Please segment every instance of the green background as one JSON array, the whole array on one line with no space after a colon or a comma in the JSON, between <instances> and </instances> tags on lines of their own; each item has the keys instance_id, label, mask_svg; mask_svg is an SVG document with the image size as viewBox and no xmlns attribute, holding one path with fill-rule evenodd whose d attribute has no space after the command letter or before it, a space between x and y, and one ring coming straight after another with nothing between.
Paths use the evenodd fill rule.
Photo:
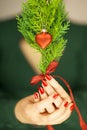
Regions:
<instances>
[{"instance_id":1,"label":"green background","mask_svg":"<svg viewBox=\"0 0 87 130\"><path fill-rule=\"evenodd\" d=\"M7 21L1 22L0 23L0 128L5 128L9 130L10 128L18 130L18 129L23 128L26 130L31 129L31 130L36 129L45 129L45 127L43 128L37 128L33 126L29 125L24 125L18 122L15 117L14 114L14 107L17 101L24 97L29 95L36 91L36 87L31 87L29 83L31 77L35 75L35 73L31 67L29 65L25 59L19 47L19 42L22 37L20 33L18 32L17 27L17 23L15 19ZM69 83L70 84L74 94L77 103L86 122L87 122L87 94L87 26L78 25L74 24L71 24L70 29L66 37L68 39L68 43L66 48L64 54L61 59L58 67L56 71L55 70L55 74L63 76ZM80 130L79 124L76 112L73 112L72 116L66 121L63 124L54 126L57 130L62 130L66 129L67 130Z\"/></svg>"}]
</instances>

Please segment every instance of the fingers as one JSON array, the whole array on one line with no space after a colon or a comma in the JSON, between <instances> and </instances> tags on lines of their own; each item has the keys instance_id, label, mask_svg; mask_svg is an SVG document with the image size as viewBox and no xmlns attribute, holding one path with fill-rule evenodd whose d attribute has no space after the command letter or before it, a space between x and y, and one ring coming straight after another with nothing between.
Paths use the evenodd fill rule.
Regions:
<instances>
[{"instance_id":1,"label":"fingers","mask_svg":"<svg viewBox=\"0 0 87 130\"><path fill-rule=\"evenodd\" d=\"M47 96L47 95L42 87L39 87L38 90L40 92L35 92L34 95L34 102L36 103L40 101L41 100L45 99ZM47 110L43 107L44 108L40 109L40 113L43 113ZM52 105L51 103L51 105L50 108ZM52 109L52 108L51 107L51 109Z\"/></svg>"},{"instance_id":2,"label":"fingers","mask_svg":"<svg viewBox=\"0 0 87 130\"><path fill-rule=\"evenodd\" d=\"M45 91L46 94L47 92L47 96L49 96L53 94L54 94L54 98L56 98L56 101L55 99L53 103L56 108L58 108L61 103L62 103L62 98L58 95L60 94L56 93L52 86L45 80L42 81L42 86ZM57 99L57 97L58 97L58 98Z\"/></svg>"},{"instance_id":3,"label":"fingers","mask_svg":"<svg viewBox=\"0 0 87 130\"><path fill-rule=\"evenodd\" d=\"M46 97L47 99L47 94L44 89L43 87L39 87L38 89L38 93L36 92L34 95L34 99L35 103L45 99ZM44 108L42 108L40 112L41 113L45 112L47 110ZM53 109L53 105L51 103L50 108L52 111ZM38 94L38 96L36 95Z\"/></svg>"},{"instance_id":4,"label":"fingers","mask_svg":"<svg viewBox=\"0 0 87 130\"><path fill-rule=\"evenodd\" d=\"M58 85L58 83L52 76L48 75L46 75L46 80L43 80L42 83L42 87L39 87L38 92L39 90L39 96L37 100L37 93L35 93L36 97L35 95L35 102L38 102L47 98L47 100L51 97L52 97L53 94L55 98L57 96L56 100L53 101L50 99L51 102L48 101L48 105L47 106L40 109L40 112L43 112L48 111L46 112L51 113L56 109L54 108L59 108L62 102L65 100L69 103L71 102L70 96L66 93L66 92L60 85L59 83Z\"/></svg>"},{"instance_id":5,"label":"fingers","mask_svg":"<svg viewBox=\"0 0 87 130\"><path fill-rule=\"evenodd\" d=\"M50 125L58 124L62 123L69 118L74 108L74 104L72 103L68 103L68 105L66 101L63 101L59 108L60 109L57 109L53 112L51 114L47 113L40 114L40 118L43 122L43 125L51 124Z\"/></svg>"},{"instance_id":6,"label":"fingers","mask_svg":"<svg viewBox=\"0 0 87 130\"><path fill-rule=\"evenodd\" d=\"M51 76L50 75L46 75L46 77L45 77L47 81L52 87L62 98L68 100L66 101L71 102L71 99L67 92L63 89L61 85Z\"/></svg>"},{"instance_id":7,"label":"fingers","mask_svg":"<svg viewBox=\"0 0 87 130\"><path fill-rule=\"evenodd\" d=\"M37 92L34 93L34 101L37 102L44 100L44 101L41 103L47 102L45 105L44 103L40 109L40 113L46 112L47 111L49 113L55 112L53 111L57 108L59 108L59 107L63 101L59 94L54 92L48 97L48 96L43 87L41 87L38 89L39 93ZM48 88L50 88L49 86ZM47 99L45 100L43 99ZM43 105L44 105L44 106L43 107Z\"/></svg>"},{"instance_id":8,"label":"fingers","mask_svg":"<svg viewBox=\"0 0 87 130\"><path fill-rule=\"evenodd\" d=\"M54 100L50 103L48 103L48 104L45 109L46 109L48 113L52 113L53 112L58 108L59 108L63 101L61 97L60 98L59 94L55 93L50 96L50 100Z\"/></svg>"},{"instance_id":9,"label":"fingers","mask_svg":"<svg viewBox=\"0 0 87 130\"><path fill-rule=\"evenodd\" d=\"M54 94L54 99L55 97L56 99L53 101L53 103L56 108L59 108L63 101L59 94L56 94ZM59 96L56 98L57 95Z\"/></svg>"},{"instance_id":10,"label":"fingers","mask_svg":"<svg viewBox=\"0 0 87 130\"><path fill-rule=\"evenodd\" d=\"M38 89L40 98L42 100L46 98L47 98L47 94L44 89L43 87L39 87Z\"/></svg>"},{"instance_id":11,"label":"fingers","mask_svg":"<svg viewBox=\"0 0 87 130\"><path fill-rule=\"evenodd\" d=\"M74 109L74 107L75 107L73 103L70 103L66 109L66 110L63 116L61 116L58 122L60 124L69 118L71 114Z\"/></svg>"},{"instance_id":12,"label":"fingers","mask_svg":"<svg viewBox=\"0 0 87 130\"><path fill-rule=\"evenodd\" d=\"M48 84L50 83L45 80L42 81L42 86L47 94L48 95L50 95L54 93L56 91L50 86L52 85Z\"/></svg>"},{"instance_id":13,"label":"fingers","mask_svg":"<svg viewBox=\"0 0 87 130\"><path fill-rule=\"evenodd\" d=\"M70 117L72 110L73 112L74 107L73 103L69 103L69 102L61 98L61 97L58 93L54 93L52 94L46 98L43 99L45 100L39 100L41 101L37 102L37 109L40 114L39 116L40 118L43 122L41 125L43 125L52 124L50 125L58 124L62 123ZM56 105L56 109L55 107ZM46 112L47 110L47 114Z\"/></svg>"},{"instance_id":14,"label":"fingers","mask_svg":"<svg viewBox=\"0 0 87 130\"><path fill-rule=\"evenodd\" d=\"M59 110L57 110L49 116L49 121L51 124L52 125L57 124L61 124L62 123L69 118L71 114L74 109L74 105L75 104L71 103L66 107L64 105L64 101L63 104L61 106Z\"/></svg>"},{"instance_id":15,"label":"fingers","mask_svg":"<svg viewBox=\"0 0 87 130\"><path fill-rule=\"evenodd\" d=\"M56 110L56 111L49 115L49 121L55 121L55 119L59 118L65 113L66 109L67 108L63 105L67 102L65 101L63 101L59 108L59 109Z\"/></svg>"},{"instance_id":16,"label":"fingers","mask_svg":"<svg viewBox=\"0 0 87 130\"><path fill-rule=\"evenodd\" d=\"M33 96L34 96L34 102L39 102L40 101L40 97L38 92L35 92Z\"/></svg>"},{"instance_id":17,"label":"fingers","mask_svg":"<svg viewBox=\"0 0 87 130\"><path fill-rule=\"evenodd\" d=\"M47 98L47 94L44 89L43 87L39 87L38 90L38 92L35 92L34 95L34 100L35 102L39 102L39 101L44 99Z\"/></svg>"},{"instance_id":18,"label":"fingers","mask_svg":"<svg viewBox=\"0 0 87 130\"><path fill-rule=\"evenodd\" d=\"M39 96L40 100L45 100L43 99L47 98L47 94L44 89L43 87L39 87L38 89L39 93ZM40 113L44 113L46 110L44 107L40 110ZM52 111L53 109L53 107L51 103L50 108Z\"/></svg>"},{"instance_id":19,"label":"fingers","mask_svg":"<svg viewBox=\"0 0 87 130\"><path fill-rule=\"evenodd\" d=\"M43 112L41 111L45 109L48 113L50 113L54 112L54 110L58 108L59 108L60 104L61 106L62 101L61 97L58 95L60 94L54 93L53 94L49 96L45 99L40 101L39 103L38 101L38 108L39 112Z\"/></svg>"},{"instance_id":20,"label":"fingers","mask_svg":"<svg viewBox=\"0 0 87 130\"><path fill-rule=\"evenodd\" d=\"M55 92L57 92L60 96L62 99L66 99L70 104L71 100L71 99L67 92L63 89L63 88L52 76L48 75L47 74L45 78L47 79L45 80L43 80L42 83L42 87L41 87L38 89L39 93L39 97L40 95L39 99L42 100L46 98L48 98L46 97L54 93Z\"/></svg>"},{"instance_id":21,"label":"fingers","mask_svg":"<svg viewBox=\"0 0 87 130\"><path fill-rule=\"evenodd\" d=\"M48 113L51 113L55 111L55 108L51 102L45 109Z\"/></svg>"},{"instance_id":22,"label":"fingers","mask_svg":"<svg viewBox=\"0 0 87 130\"><path fill-rule=\"evenodd\" d=\"M67 109L69 106L70 103L72 106L71 101L72 103L70 96L68 94L62 87L52 76L48 75L47 74L45 78L42 82L42 87L39 87L38 92L37 91L34 95L35 102L36 102L38 107L37 108L39 113L48 114L50 114L47 118L51 124L59 124L63 122L70 117L71 113L70 108L69 110Z\"/></svg>"}]
</instances>

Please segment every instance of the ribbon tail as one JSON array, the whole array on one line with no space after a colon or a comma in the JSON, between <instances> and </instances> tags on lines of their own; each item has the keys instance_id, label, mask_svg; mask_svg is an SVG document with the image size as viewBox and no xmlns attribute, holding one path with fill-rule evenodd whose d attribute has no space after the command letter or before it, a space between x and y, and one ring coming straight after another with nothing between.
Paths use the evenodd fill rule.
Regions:
<instances>
[{"instance_id":1,"label":"ribbon tail","mask_svg":"<svg viewBox=\"0 0 87 130\"><path fill-rule=\"evenodd\" d=\"M87 130L87 125L83 119L84 118L80 117L80 126L82 129L83 130Z\"/></svg>"},{"instance_id":2,"label":"ribbon tail","mask_svg":"<svg viewBox=\"0 0 87 130\"><path fill-rule=\"evenodd\" d=\"M38 76L33 76L30 82L31 85L35 85L36 84L41 80L43 79L43 76L41 75L36 75Z\"/></svg>"},{"instance_id":3,"label":"ribbon tail","mask_svg":"<svg viewBox=\"0 0 87 130\"><path fill-rule=\"evenodd\" d=\"M87 130L87 125L84 120L77 105L74 98L72 91L69 84L68 83L63 77L59 76L53 76L59 78L62 82L63 80L63 82L66 86L68 89L70 93L70 95L74 104L75 104L75 109L78 115L79 120L81 129L83 130Z\"/></svg>"},{"instance_id":4,"label":"ribbon tail","mask_svg":"<svg viewBox=\"0 0 87 130\"><path fill-rule=\"evenodd\" d=\"M47 127L47 130L54 130L53 126L49 125L45 126Z\"/></svg>"}]
</instances>

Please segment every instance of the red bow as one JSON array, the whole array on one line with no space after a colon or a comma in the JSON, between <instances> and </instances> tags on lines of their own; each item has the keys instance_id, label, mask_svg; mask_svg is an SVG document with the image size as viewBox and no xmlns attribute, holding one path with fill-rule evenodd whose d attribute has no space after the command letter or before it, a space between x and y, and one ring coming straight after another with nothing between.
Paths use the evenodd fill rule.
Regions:
<instances>
[{"instance_id":1,"label":"red bow","mask_svg":"<svg viewBox=\"0 0 87 130\"><path fill-rule=\"evenodd\" d=\"M52 61L48 67L47 66L46 73L45 74L41 74L36 76L33 76L30 82L31 85L35 85L36 84L40 81L44 79L46 74L52 74L50 73L54 72L58 65L58 62L54 61L53 62Z\"/></svg>"}]
</instances>

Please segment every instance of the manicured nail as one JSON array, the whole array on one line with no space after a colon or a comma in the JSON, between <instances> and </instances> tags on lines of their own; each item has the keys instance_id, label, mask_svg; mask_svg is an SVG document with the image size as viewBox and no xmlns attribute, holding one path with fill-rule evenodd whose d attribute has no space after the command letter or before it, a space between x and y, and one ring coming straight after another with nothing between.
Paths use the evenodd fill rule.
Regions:
<instances>
[{"instance_id":1,"label":"manicured nail","mask_svg":"<svg viewBox=\"0 0 87 130\"><path fill-rule=\"evenodd\" d=\"M49 81L50 80L53 78L51 76L47 74L46 77Z\"/></svg>"},{"instance_id":2,"label":"manicured nail","mask_svg":"<svg viewBox=\"0 0 87 130\"><path fill-rule=\"evenodd\" d=\"M38 92L39 90L40 94L44 94L44 89L41 87L39 87Z\"/></svg>"},{"instance_id":3,"label":"manicured nail","mask_svg":"<svg viewBox=\"0 0 87 130\"><path fill-rule=\"evenodd\" d=\"M71 111L73 111L75 107L74 103L70 108Z\"/></svg>"},{"instance_id":4,"label":"manicured nail","mask_svg":"<svg viewBox=\"0 0 87 130\"><path fill-rule=\"evenodd\" d=\"M68 106L68 102L65 102L64 106L67 107Z\"/></svg>"},{"instance_id":5,"label":"manicured nail","mask_svg":"<svg viewBox=\"0 0 87 130\"><path fill-rule=\"evenodd\" d=\"M53 97L55 99L60 95L58 94L54 94Z\"/></svg>"},{"instance_id":6,"label":"manicured nail","mask_svg":"<svg viewBox=\"0 0 87 130\"><path fill-rule=\"evenodd\" d=\"M35 92L34 94L34 98L37 99L38 99L39 95L38 92Z\"/></svg>"},{"instance_id":7,"label":"manicured nail","mask_svg":"<svg viewBox=\"0 0 87 130\"><path fill-rule=\"evenodd\" d=\"M45 88L47 85L48 85L45 79L44 81L43 79L42 83Z\"/></svg>"}]
</instances>

